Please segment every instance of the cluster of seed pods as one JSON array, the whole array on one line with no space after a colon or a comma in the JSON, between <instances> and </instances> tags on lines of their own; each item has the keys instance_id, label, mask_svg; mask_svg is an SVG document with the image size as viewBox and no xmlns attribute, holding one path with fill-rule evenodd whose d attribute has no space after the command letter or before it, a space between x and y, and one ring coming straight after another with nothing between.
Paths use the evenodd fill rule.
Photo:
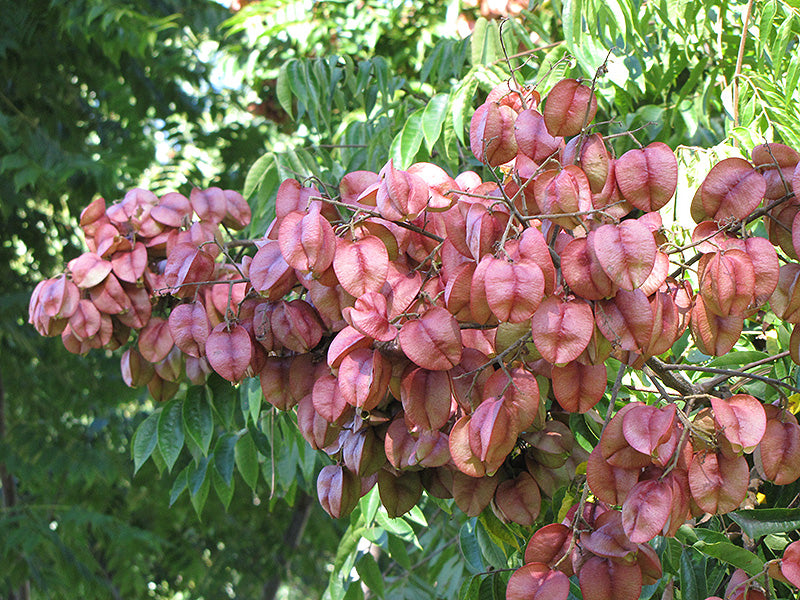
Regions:
<instances>
[{"instance_id":1,"label":"cluster of seed pods","mask_svg":"<svg viewBox=\"0 0 800 600\"><path fill-rule=\"evenodd\" d=\"M194 189L189 198L177 193L169 193L161 197L142 189L130 190L123 200L108 207L102 198L96 199L82 211L80 223L89 251L70 261L64 274L39 283L30 299L29 320L42 336L60 335L66 348L73 353L83 354L94 348L116 349L125 346L121 372L129 386L147 385L154 398L165 401L175 394L184 375L196 383L203 383L211 369L204 350L206 341L220 326L227 327L230 285L223 283L240 277L234 265L216 260L223 249L222 230L241 230L250 223L250 207L239 193L214 187L204 190ZM182 316L187 308L176 299L190 299L203 308L201 318L190 326ZM186 281L207 281L205 285L186 286ZM202 347L189 341L198 338ZM138 333L130 344L132 332Z\"/></svg>"},{"instance_id":2,"label":"cluster of seed pods","mask_svg":"<svg viewBox=\"0 0 800 600\"><path fill-rule=\"evenodd\" d=\"M666 144L653 143L615 157L601 134L591 132L597 104L591 88L575 79L563 79L542 100L536 91L505 85L493 91L471 119L471 150L495 175L489 182L470 170L453 177L434 164L417 163L404 170L387 163L379 173L360 171L343 176L337 200L290 179L279 187L274 219L252 253L232 252L240 244L222 241L222 228L240 229L250 221L249 207L238 193L212 188L185 196L133 190L120 203L91 202L80 218L90 251L69 263L66 274L39 284L30 301L30 321L42 335L60 335L69 351L125 347L121 370L130 386L146 385L158 401L172 397L183 377L200 384L212 370L231 382L258 376L265 399L279 410L296 410L298 427L309 444L334 458L318 477L321 506L336 518L347 514L374 484L389 515L401 515L417 504L423 492L451 499L469 516L491 507L500 519L531 527L539 519L541 501L576 477L576 467L584 461L592 500L575 506L565 522L538 529L509 585L508 598L568 598L568 577L576 573L586 599L636 600L642 585L661 577L659 560L647 542L657 535L672 535L692 515L733 511L746 497L751 457L765 479L784 485L800 477L800 427L791 413L745 394L711 400L707 407L680 420L676 405L627 404L609 422L591 455L577 445L564 416L590 411L606 394L608 357L638 369L650 358L666 353L688 328L698 347L709 355L726 354L740 337L744 321L767 303L784 322L800 323L800 263L800 204L792 194L800 174L797 151L776 143L757 147L750 160L727 158L714 167L698 190L690 211L697 224L690 245L678 249L668 238L658 212L675 194L678 172L676 157ZM697 254L697 293L677 268L689 249ZM767 214L768 239L747 234L743 224ZM797 557L786 561L785 578L798 584ZM798 327L791 340L792 357L800 364ZM790 259L780 265L776 247Z\"/></svg>"}]
</instances>

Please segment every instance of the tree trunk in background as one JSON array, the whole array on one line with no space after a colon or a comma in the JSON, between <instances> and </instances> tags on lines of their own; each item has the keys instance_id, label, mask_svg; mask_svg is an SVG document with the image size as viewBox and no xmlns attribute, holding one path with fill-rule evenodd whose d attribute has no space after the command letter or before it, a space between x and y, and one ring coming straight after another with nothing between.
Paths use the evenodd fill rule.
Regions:
<instances>
[{"instance_id":1,"label":"tree trunk in background","mask_svg":"<svg viewBox=\"0 0 800 600\"><path fill-rule=\"evenodd\" d=\"M0 486L2 487L3 507L9 509L16 505L16 487L13 475L9 473L5 463L0 461ZM2 379L2 373L0 373L0 444L4 443L6 434L6 417L5 394ZM29 582L25 582L19 590L9 592L7 600L29 600L30 596L30 586Z\"/></svg>"},{"instance_id":2,"label":"tree trunk in background","mask_svg":"<svg viewBox=\"0 0 800 600\"><path fill-rule=\"evenodd\" d=\"M281 583L281 577L287 567L286 562L283 556L289 556L290 552L298 547L310 514L312 506L312 498L303 492L299 492L295 504L292 519L284 535L284 546L288 551L280 556L277 562L275 575L266 581L262 589L262 600L274 600Z\"/></svg>"}]
</instances>

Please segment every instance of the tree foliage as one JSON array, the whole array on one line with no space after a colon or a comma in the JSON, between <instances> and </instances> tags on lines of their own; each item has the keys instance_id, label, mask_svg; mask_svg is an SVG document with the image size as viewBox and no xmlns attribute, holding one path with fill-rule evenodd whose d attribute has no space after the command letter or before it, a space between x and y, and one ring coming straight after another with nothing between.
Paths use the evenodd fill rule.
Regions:
<instances>
[{"instance_id":1,"label":"tree foliage","mask_svg":"<svg viewBox=\"0 0 800 600\"><path fill-rule=\"evenodd\" d=\"M604 3L585 1L523 11L519 19L502 23L478 20L470 42L422 35L413 51L396 32L417 17L454 21L455 12L427 6L414 15L405 3L357 13L331 5L317 12L304 46L291 42L293 5L253 4L228 24L255 49L252 56L279 56L281 69L253 69L248 76L263 96L266 89L293 120L282 119L283 139L255 163L243 185L255 213L249 234L258 238L275 215L274 198L283 179L313 177L323 194L335 195L343 175L359 170L379 171L389 157L400 170L423 161L435 161L454 175L472 167L490 173L472 155L467 129L474 109L492 89L513 78L547 92L565 73L592 77L599 64L608 64L596 87L599 121L618 119L606 129L617 157L636 145L623 131L631 131L644 143L719 145L710 151L677 152L681 170L672 218L664 220L678 246L690 240L686 218L693 193L714 160L737 153L735 146L748 153L766 137L796 145L796 115L791 108L797 79L795 62L785 58L796 43L796 17L793 7L777 2L752 5L697 3ZM360 597L364 583L374 595L503 597L509 569L521 566L528 531L503 524L490 511L468 519L458 513L444 522L440 513L453 511L453 505L428 496L407 516L389 520L373 491L357 504L340 545L328 587L331 597ZM140 425L132 445L137 469L148 457L159 470L176 472L170 497L188 494L199 513L212 487L224 504L231 500L234 466L250 486L267 485L290 500L312 481L323 462L305 446L290 418L263 405L259 389L242 383L237 398L217 382L210 393L194 387L158 408ZM675 538L659 538L654 542L665 576L644 589L646 598L675 588L685 599L723 593L733 566L754 574L792 540L791 513L782 508L794 500L793 486L764 486L762 503L772 508L737 511L729 518L758 545L723 534L732 526L727 517L714 517L702 527L680 529ZM796 370L783 351L790 348L789 329L772 318L748 320L735 352L715 359L707 346L699 351L685 335L675 344L667 360L683 359L699 369L686 380L708 392L724 382L711 384L703 369L760 368L769 380L795 380ZM324 25L333 18L371 30L365 41L336 36L344 57L321 57ZM542 522L558 521L581 496L580 483L558 489L543 506ZM659 404L658 396L641 391L653 378L633 376L618 380L624 385L614 399ZM596 420L572 414L567 420L580 446L591 451L600 433ZM780 389L760 379L734 385L767 402L781 397ZM399 29L368 17L385 9ZM609 375L609 388L624 369ZM576 61L563 60L565 49ZM508 61L503 54L521 54ZM487 146L491 136L479 136Z\"/></svg>"}]
</instances>

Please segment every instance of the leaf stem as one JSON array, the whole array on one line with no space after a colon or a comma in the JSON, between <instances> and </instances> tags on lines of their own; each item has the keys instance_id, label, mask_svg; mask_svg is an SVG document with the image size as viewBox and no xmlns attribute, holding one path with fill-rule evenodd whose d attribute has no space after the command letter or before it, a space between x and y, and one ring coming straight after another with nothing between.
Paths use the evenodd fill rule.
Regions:
<instances>
[{"instance_id":1,"label":"leaf stem","mask_svg":"<svg viewBox=\"0 0 800 600\"><path fill-rule=\"evenodd\" d=\"M739 127L739 76L741 73L749 23L751 17L753 4L753 0L749 0L746 9L740 42L738 52L736 65L733 77L733 123L734 127Z\"/></svg>"}]
</instances>

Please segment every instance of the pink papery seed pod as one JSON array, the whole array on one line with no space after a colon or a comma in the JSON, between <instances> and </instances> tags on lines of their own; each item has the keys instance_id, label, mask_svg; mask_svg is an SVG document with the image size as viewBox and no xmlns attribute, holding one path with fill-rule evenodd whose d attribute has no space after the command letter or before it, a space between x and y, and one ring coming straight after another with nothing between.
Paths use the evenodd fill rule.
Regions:
<instances>
[{"instance_id":1,"label":"pink papery seed pod","mask_svg":"<svg viewBox=\"0 0 800 600\"><path fill-rule=\"evenodd\" d=\"M249 267L249 277L254 290L261 293L271 300L278 300L287 295L297 281L294 270L285 260L280 250L279 242L275 240L266 240L256 253Z\"/></svg>"},{"instance_id":2,"label":"pink papery seed pod","mask_svg":"<svg viewBox=\"0 0 800 600\"><path fill-rule=\"evenodd\" d=\"M140 352L145 359L152 363L156 363L165 358L174 345L174 342L169 327L168 321L154 316L141 331L139 335L138 346Z\"/></svg>"},{"instance_id":3,"label":"pink papery seed pod","mask_svg":"<svg viewBox=\"0 0 800 600\"><path fill-rule=\"evenodd\" d=\"M81 341L87 341L99 332L101 323L101 314L92 302L87 299L81 299L78 303L77 307L69 319L69 324L73 334Z\"/></svg>"},{"instance_id":4,"label":"pink papery seed pod","mask_svg":"<svg viewBox=\"0 0 800 600\"><path fill-rule=\"evenodd\" d=\"M280 225L278 236L278 241L284 260L292 267L300 271L309 271L317 275L321 274L332 264L336 247L336 237L331 225L321 214L321 205L317 203L311 205L307 211L290 213L285 216Z\"/></svg>"},{"instance_id":5,"label":"pink papery seed pod","mask_svg":"<svg viewBox=\"0 0 800 600\"><path fill-rule=\"evenodd\" d=\"M174 247L168 257L164 273L164 281L166 285L172 288L172 294L181 298L192 298L197 294L198 286L189 284L211 281L215 268L214 258L206 251L190 243L181 243Z\"/></svg>"},{"instance_id":6,"label":"pink papery seed pod","mask_svg":"<svg viewBox=\"0 0 800 600\"><path fill-rule=\"evenodd\" d=\"M168 319L169 329L176 346L187 355L197 358L205 356L205 345L211 330L205 308L200 300L191 303L178 305L171 312Z\"/></svg>"},{"instance_id":7,"label":"pink papery seed pod","mask_svg":"<svg viewBox=\"0 0 800 600\"><path fill-rule=\"evenodd\" d=\"M427 207L430 194L428 186L422 178L407 171L403 171L395 168L391 159L381 170L379 174L381 179L377 190L376 207L384 218L390 221L414 220Z\"/></svg>"},{"instance_id":8,"label":"pink papery seed pod","mask_svg":"<svg viewBox=\"0 0 800 600\"><path fill-rule=\"evenodd\" d=\"M223 192L226 202L226 213L222 223L224 226L237 231L243 229L249 225L252 217L252 212L249 205L241 194L233 190L224 190Z\"/></svg>"},{"instance_id":9,"label":"pink papery seed pod","mask_svg":"<svg viewBox=\"0 0 800 600\"><path fill-rule=\"evenodd\" d=\"M107 276L101 283L94 287L89 289L89 295L91 300L100 311L106 314L113 315L118 315L133 309L132 300L120 283L116 276L112 273Z\"/></svg>"},{"instance_id":10,"label":"pink papery seed pod","mask_svg":"<svg viewBox=\"0 0 800 600\"><path fill-rule=\"evenodd\" d=\"M189 200L183 195L176 192L170 192L160 198L158 205L154 206L150 213L152 218L158 222L169 227L178 228L191 218L192 210L192 206Z\"/></svg>"},{"instance_id":11,"label":"pink papery seed pod","mask_svg":"<svg viewBox=\"0 0 800 600\"><path fill-rule=\"evenodd\" d=\"M317 486L319 500L323 509L333 518L340 518L348 515L355 508L360 496L361 485L358 476L345 467L333 465L329 465L322 468L318 477Z\"/></svg>"},{"instance_id":12,"label":"pink papery seed pod","mask_svg":"<svg viewBox=\"0 0 800 600\"><path fill-rule=\"evenodd\" d=\"M147 266L148 259L147 250L143 243L138 242L129 250L120 250L114 253L111 257L112 269L115 275L122 281L129 283L136 283L141 279Z\"/></svg>"},{"instance_id":13,"label":"pink papery seed pod","mask_svg":"<svg viewBox=\"0 0 800 600\"><path fill-rule=\"evenodd\" d=\"M121 358L121 370L123 381L130 387L139 387L148 383L155 372L152 364L143 357L135 348L131 347L124 352Z\"/></svg>"},{"instance_id":14,"label":"pink papery seed pod","mask_svg":"<svg viewBox=\"0 0 800 600\"><path fill-rule=\"evenodd\" d=\"M276 303L270 315L270 325L275 341L284 347L295 352L307 352L314 348L320 341L324 332L324 326L317 312L310 304L299 298L288 302L284 301Z\"/></svg>"},{"instance_id":15,"label":"pink papery seed pod","mask_svg":"<svg viewBox=\"0 0 800 600\"><path fill-rule=\"evenodd\" d=\"M41 310L46 317L57 319L62 319L71 317L78 305L80 297L80 291L75 284L63 274L55 278L47 280L35 290L34 295L38 296L37 300L40 304Z\"/></svg>"},{"instance_id":16,"label":"pink papery seed pod","mask_svg":"<svg viewBox=\"0 0 800 600\"><path fill-rule=\"evenodd\" d=\"M215 225L221 223L227 214L227 203L224 192L219 187L211 187L204 190L197 188L192 189L190 196L190 202L194 211L198 216L201 221L206 221Z\"/></svg>"},{"instance_id":17,"label":"pink papery seed pod","mask_svg":"<svg viewBox=\"0 0 800 600\"><path fill-rule=\"evenodd\" d=\"M473 114L470 125L470 146L474 155L480 162L493 166L498 166L511 160L516 156L518 149L517 140L515 136L515 122L518 114L511 107L493 102L486 102L477 109Z\"/></svg>"},{"instance_id":18,"label":"pink papery seed pod","mask_svg":"<svg viewBox=\"0 0 800 600\"><path fill-rule=\"evenodd\" d=\"M197 358L190 356L186 356L184 368L187 378L193 385L201 385L205 384L207 377L211 374L213 370L205 357Z\"/></svg>"},{"instance_id":19,"label":"pink papery seed pod","mask_svg":"<svg viewBox=\"0 0 800 600\"><path fill-rule=\"evenodd\" d=\"M597 99L591 88L573 79L563 79L556 83L547 95L543 112L544 120L548 131L554 136L568 137L579 134L584 126L592 121L596 113L597 107Z\"/></svg>"},{"instance_id":20,"label":"pink papery seed pod","mask_svg":"<svg viewBox=\"0 0 800 600\"><path fill-rule=\"evenodd\" d=\"M365 411L371 411L381 404L386 397L392 372L391 365L379 350L359 349L351 352L344 357L339 365L338 384L341 391L348 404Z\"/></svg>"},{"instance_id":21,"label":"pink papery seed pod","mask_svg":"<svg viewBox=\"0 0 800 600\"><path fill-rule=\"evenodd\" d=\"M230 326L226 323L220 323L209 334L206 344L206 356L212 368L226 380L237 383L243 378L252 358L252 349L250 337L245 328L240 325Z\"/></svg>"},{"instance_id":22,"label":"pink papery seed pod","mask_svg":"<svg viewBox=\"0 0 800 600\"><path fill-rule=\"evenodd\" d=\"M106 206L105 201L101 196L94 200L81 211L79 223L87 239L94 237L96 229L101 225L111 223L106 215Z\"/></svg>"},{"instance_id":23,"label":"pink papery seed pod","mask_svg":"<svg viewBox=\"0 0 800 600\"><path fill-rule=\"evenodd\" d=\"M89 289L101 283L112 271L112 265L110 261L103 260L99 255L90 252L85 253L69 262L67 266L73 281L80 289Z\"/></svg>"}]
</instances>

